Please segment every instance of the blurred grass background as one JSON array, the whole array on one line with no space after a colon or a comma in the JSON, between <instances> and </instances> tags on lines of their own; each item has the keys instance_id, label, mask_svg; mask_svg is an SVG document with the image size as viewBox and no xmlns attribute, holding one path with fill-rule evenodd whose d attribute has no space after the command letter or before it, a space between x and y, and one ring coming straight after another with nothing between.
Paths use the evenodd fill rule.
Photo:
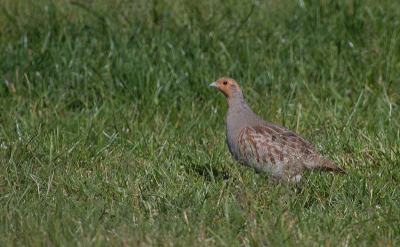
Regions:
<instances>
[{"instance_id":1,"label":"blurred grass background","mask_svg":"<svg viewBox=\"0 0 400 247\"><path fill-rule=\"evenodd\" d=\"M400 1L293 0L283 1L192 1L174 0L130 1L0 0L0 246L145 246L149 245L198 246L293 246L395 246L400 244L400 213L399 209L400 157L399 113L400 95ZM348 175L328 174L311 174L295 185L274 184L237 164L231 157L225 143L226 100L220 93L206 86L221 76L232 77L238 81L251 108L262 117L292 129L311 140L327 156L349 171Z\"/></svg>"}]
</instances>

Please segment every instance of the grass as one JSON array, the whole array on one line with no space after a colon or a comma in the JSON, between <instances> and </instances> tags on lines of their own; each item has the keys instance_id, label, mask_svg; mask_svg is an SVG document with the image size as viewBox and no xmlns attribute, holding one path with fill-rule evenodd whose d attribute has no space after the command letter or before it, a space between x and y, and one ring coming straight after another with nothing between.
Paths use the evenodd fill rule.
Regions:
<instances>
[{"instance_id":1,"label":"grass","mask_svg":"<svg viewBox=\"0 0 400 247\"><path fill-rule=\"evenodd\" d=\"M400 161L399 107L400 101L400 4L396 1L255 1L251 4L236 0L194 2L177 0L130 1L2 0L0 17L0 246L167 246L293 246L398 246L400 242ZM218 91L207 88L208 84L222 76L230 76L238 81L251 108L262 117L297 131L309 139L327 156L349 171L348 175L325 173L310 173L295 185L276 184L235 163L226 147L224 118L227 110L226 100Z\"/></svg>"}]
</instances>

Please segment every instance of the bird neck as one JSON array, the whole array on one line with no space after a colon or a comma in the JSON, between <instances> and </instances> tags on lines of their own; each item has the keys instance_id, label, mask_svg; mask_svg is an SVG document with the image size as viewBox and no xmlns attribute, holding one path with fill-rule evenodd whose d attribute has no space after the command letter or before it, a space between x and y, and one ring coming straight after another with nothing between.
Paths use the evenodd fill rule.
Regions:
<instances>
[{"instance_id":1,"label":"bird neck","mask_svg":"<svg viewBox=\"0 0 400 247\"><path fill-rule=\"evenodd\" d=\"M233 91L232 91L230 96L228 97L227 98L228 103L229 107L231 105L242 104L246 104L245 100L244 99L243 95L241 91L235 91L237 90Z\"/></svg>"},{"instance_id":2,"label":"bird neck","mask_svg":"<svg viewBox=\"0 0 400 247\"><path fill-rule=\"evenodd\" d=\"M251 118L257 117L252 111L245 101L243 95L241 91L236 91L238 92L235 92L232 98L228 99L228 104L227 121L228 127L234 127L234 128L242 126L244 122L245 122ZM238 126L233 126L235 125L240 125Z\"/></svg>"}]
</instances>

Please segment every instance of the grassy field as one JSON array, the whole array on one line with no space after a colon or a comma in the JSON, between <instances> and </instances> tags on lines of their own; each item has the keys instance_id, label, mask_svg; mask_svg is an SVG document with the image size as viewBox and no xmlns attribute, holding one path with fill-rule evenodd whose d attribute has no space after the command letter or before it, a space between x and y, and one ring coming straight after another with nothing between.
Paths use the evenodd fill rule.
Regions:
<instances>
[{"instance_id":1,"label":"grassy field","mask_svg":"<svg viewBox=\"0 0 400 247\"><path fill-rule=\"evenodd\" d=\"M331 0L243 1L235 0L213 1L155 0L151 1L63 0L0 0L0 246L338 246L400 246L400 236L400 6L400 1L379 1ZM251 108L264 119L286 126L309 139L328 157L348 170L349 174L311 173L294 185L276 184L237 164L230 156L225 140L226 99L217 91L206 86L221 76L232 77L238 81Z\"/></svg>"}]
</instances>

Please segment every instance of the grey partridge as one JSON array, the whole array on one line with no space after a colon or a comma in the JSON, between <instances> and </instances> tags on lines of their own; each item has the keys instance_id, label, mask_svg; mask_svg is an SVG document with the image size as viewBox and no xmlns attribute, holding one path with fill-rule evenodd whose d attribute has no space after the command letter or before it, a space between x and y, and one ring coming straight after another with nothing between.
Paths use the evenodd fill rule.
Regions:
<instances>
[{"instance_id":1,"label":"grey partridge","mask_svg":"<svg viewBox=\"0 0 400 247\"><path fill-rule=\"evenodd\" d=\"M347 173L346 169L341 168L318 152L314 145L298 134L280 125L266 121L255 114L246 103L241 90L237 82L231 78L223 77L212 83L208 86L216 88L224 94L228 102L228 110L226 120L226 132L227 144L230 152L235 159L246 166L252 168L258 173L273 177L277 181L295 182L299 181L304 171L319 170L330 170L343 173Z\"/></svg>"}]
</instances>

